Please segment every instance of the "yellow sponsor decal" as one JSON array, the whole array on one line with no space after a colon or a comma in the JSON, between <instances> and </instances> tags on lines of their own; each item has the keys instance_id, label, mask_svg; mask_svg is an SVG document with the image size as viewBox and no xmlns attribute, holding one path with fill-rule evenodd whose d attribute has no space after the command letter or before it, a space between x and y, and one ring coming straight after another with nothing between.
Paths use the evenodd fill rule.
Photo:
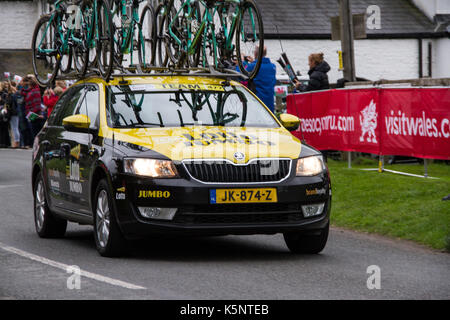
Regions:
<instances>
[{"instance_id":1,"label":"yellow sponsor decal","mask_svg":"<svg viewBox=\"0 0 450 320\"><path fill-rule=\"evenodd\" d=\"M223 86L219 85L211 84L192 84L186 83L188 84L178 83L168 83L164 84L154 84L150 85L152 86L154 90L199 90L220 91L224 91L224 90Z\"/></svg>"},{"instance_id":2,"label":"yellow sponsor decal","mask_svg":"<svg viewBox=\"0 0 450 320\"><path fill-rule=\"evenodd\" d=\"M324 188L320 189L315 188L315 189L310 190L306 189L306 195L308 196L317 195L326 194L326 190Z\"/></svg>"},{"instance_id":3,"label":"yellow sponsor decal","mask_svg":"<svg viewBox=\"0 0 450 320\"><path fill-rule=\"evenodd\" d=\"M139 193L138 198L169 198L171 194L170 193L169 191L151 190L139 190Z\"/></svg>"},{"instance_id":4,"label":"yellow sponsor decal","mask_svg":"<svg viewBox=\"0 0 450 320\"><path fill-rule=\"evenodd\" d=\"M208 159L215 158L225 158L236 163L234 155L237 151L244 153L246 161L255 158L279 157L295 159L299 156L301 149L300 141L282 128L225 128L210 126L200 127L146 128L124 129L115 129L107 128L103 135L110 139L114 137L115 141L133 144L153 150L162 154L173 160L178 160L198 158Z\"/></svg>"},{"instance_id":5,"label":"yellow sponsor decal","mask_svg":"<svg viewBox=\"0 0 450 320\"><path fill-rule=\"evenodd\" d=\"M269 146L273 146L276 144L271 141L260 139L257 136L249 134L236 134L231 132L217 131L212 131L208 132L200 133L196 134L192 133L193 134L187 133L181 135L185 138L184 144L187 146L193 146L195 145L204 146L212 144L223 144L227 143L236 144L243 144L250 145L257 144Z\"/></svg>"},{"instance_id":6,"label":"yellow sponsor decal","mask_svg":"<svg viewBox=\"0 0 450 320\"><path fill-rule=\"evenodd\" d=\"M118 188L117 191L120 192L125 192L126 188L125 190L125 187L120 187L122 188Z\"/></svg>"}]
</instances>

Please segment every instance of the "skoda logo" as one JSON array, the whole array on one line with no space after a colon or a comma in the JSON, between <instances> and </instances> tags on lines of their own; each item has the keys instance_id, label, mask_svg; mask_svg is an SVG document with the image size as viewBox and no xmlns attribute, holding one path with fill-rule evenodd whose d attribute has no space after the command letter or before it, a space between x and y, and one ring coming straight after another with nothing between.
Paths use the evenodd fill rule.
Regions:
<instances>
[{"instance_id":1,"label":"skoda logo","mask_svg":"<svg viewBox=\"0 0 450 320\"><path fill-rule=\"evenodd\" d=\"M245 155L241 152L235 152L234 154L234 158L239 161L241 161L245 159Z\"/></svg>"}]
</instances>

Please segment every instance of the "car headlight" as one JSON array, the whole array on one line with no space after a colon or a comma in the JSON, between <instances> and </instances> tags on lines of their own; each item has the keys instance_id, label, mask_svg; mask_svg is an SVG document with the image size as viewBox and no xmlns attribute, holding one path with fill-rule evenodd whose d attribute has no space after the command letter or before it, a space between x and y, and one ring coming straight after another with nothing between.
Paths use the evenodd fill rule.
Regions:
<instances>
[{"instance_id":1,"label":"car headlight","mask_svg":"<svg viewBox=\"0 0 450 320\"><path fill-rule=\"evenodd\" d=\"M134 159L124 159L124 172L144 176L156 178L172 178L178 176L177 171L172 161L168 160L163 160L140 158Z\"/></svg>"},{"instance_id":2,"label":"car headlight","mask_svg":"<svg viewBox=\"0 0 450 320\"><path fill-rule=\"evenodd\" d=\"M299 176L313 176L319 174L325 169L325 165L322 156L311 156L309 157L301 158L297 160L296 175Z\"/></svg>"}]
</instances>

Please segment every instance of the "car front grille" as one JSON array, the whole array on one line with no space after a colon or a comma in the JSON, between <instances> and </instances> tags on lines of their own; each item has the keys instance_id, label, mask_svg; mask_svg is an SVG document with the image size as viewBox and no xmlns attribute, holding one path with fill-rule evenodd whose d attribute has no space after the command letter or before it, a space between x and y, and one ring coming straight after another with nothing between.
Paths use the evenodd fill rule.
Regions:
<instances>
[{"instance_id":1,"label":"car front grille","mask_svg":"<svg viewBox=\"0 0 450 320\"><path fill-rule=\"evenodd\" d=\"M225 160L203 161L183 161L184 166L192 177L200 181L207 183L231 183L274 182L280 181L286 178L290 174L291 160L289 159L258 159L243 165L236 165Z\"/></svg>"},{"instance_id":2,"label":"car front grille","mask_svg":"<svg viewBox=\"0 0 450 320\"><path fill-rule=\"evenodd\" d=\"M287 223L298 222L304 220L299 203L289 203L287 204L250 204L228 205L203 205L192 207L180 208L173 221L176 223L191 224L195 225L200 224L216 224L269 223Z\"/></svg>"}]
</instances>

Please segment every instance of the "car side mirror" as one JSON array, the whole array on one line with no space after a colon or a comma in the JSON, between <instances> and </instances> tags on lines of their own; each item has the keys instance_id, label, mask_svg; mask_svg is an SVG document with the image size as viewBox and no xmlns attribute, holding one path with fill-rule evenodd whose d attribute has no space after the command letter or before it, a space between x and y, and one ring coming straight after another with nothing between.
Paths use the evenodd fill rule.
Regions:
<instances>
[{"instance_id":1,"label":"car side mirror","mask_svg":"<svg viewBox=\"0 0 450 320\"><path fill-rule=\"evenodd\" d=\"M294 131L294 130L298 129L298 128L300 124L300 119L297 117L293 115L289 114L280 114L280 121L285 128L290 131Z\"/></svg>"},{"instance_id":2,"label":"car side mirror","mask_svg":"<svg viewBox=\"0 0 450 320\"><path fill-rule=\"evenodd\" d=\"M91 123L89 117L85 115L81 114L77 114L77 115L68 116L63 119L63 125L64 127L67 131L78 132L88 133Z\"/></svg>"}]
</instances>

